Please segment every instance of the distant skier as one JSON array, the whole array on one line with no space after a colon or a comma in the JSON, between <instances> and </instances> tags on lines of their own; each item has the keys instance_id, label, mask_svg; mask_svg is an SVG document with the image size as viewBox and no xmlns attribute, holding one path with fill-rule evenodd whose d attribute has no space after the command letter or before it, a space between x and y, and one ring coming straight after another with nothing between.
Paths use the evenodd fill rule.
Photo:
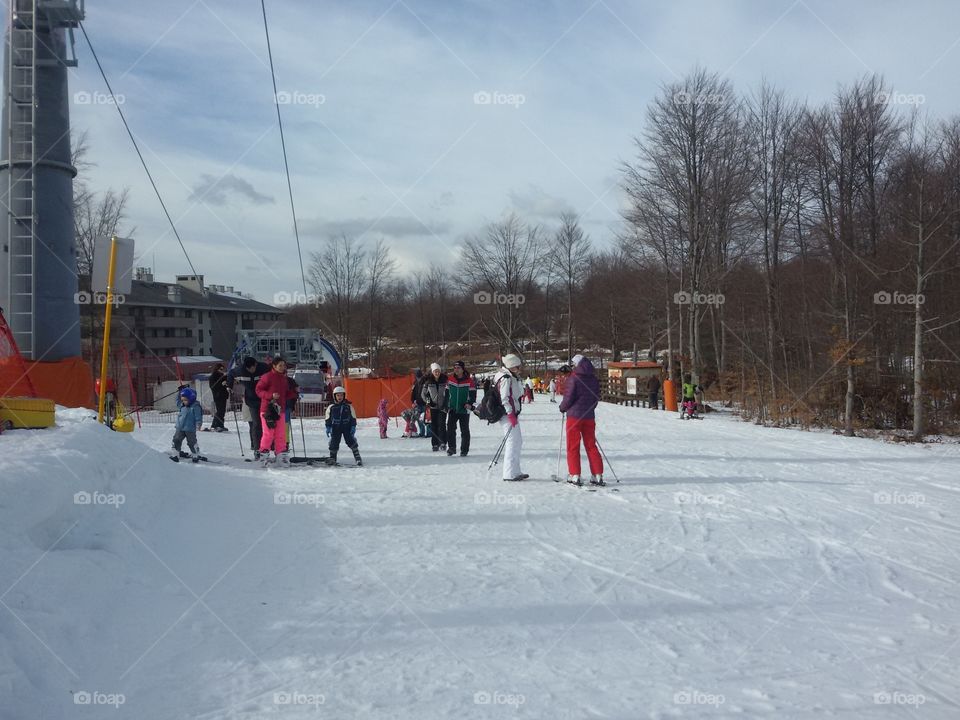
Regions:
<instances>
[{"instance_id":1,"label":"distant skier","mask_svg":"<svg viewBox=\"0 0 960 720\"><path fill-rule=\"evenodd\" d=\"M211 430L221 432L228 432L224 422L226 407L230 392L226 384L225 366L219 362L209 376L208 383L213 398L215 409L214 416L211 425Z\"/></svg>"},{"instance_id":2,"label":"distant skier","mask_svg":"<svg viewBox=\"0 0 960 720\"><path fill-rule=\"evenodd\" d=\"M196 400L196 392L191 388L185 387L181 389L177 400L178 414L176 422L176 429L172 439L172 448L170 458L175 462L179 462L182 445L185 438L190 449L192 462L197 463L200 459L199 448L196 433L202 429L202 408Z\"/></svg>"},{"instance_id":3,"label":"distant skier","mask_svg":"<svg viewBox=\"0 0 960 720\"><path fill-rule=\"evenodd\" d=\"M503 473L503 481L519 481L525 479L529 476L521 472L522 435L519 420L521 410L520 399L524 391L519 378L522 366L522 359L517 354L508 354L502 358L502 367L497 373L491 386L491 392L498 392L505 412L499 423L505 437Z\"/></svg>"},{"instance_id":4,"label":"distant skier","mask_svg":"<svg viewBox=\"0 0 960 720\"><path fill-rule=\"evenodd\" d=\"M595 429L595 410L600 398L600 385L593 366L590 360L579 355L573 359L573 375L566 381L564 397L559 409L566 414L566 432L568 475L568 482L582 486L580 446L582 440L587 455L591 473L591 484L604 486L603 475L603 461L596 442Z\"/></svg>"},{"instance_id":5,"label":"distant skier","mask_svg":"<svg viewBox=\"0 0 960 720\"><path fill-rule=\"evenodd\" d=\"M297 396L296 392L291 389L286 372L286 362L282 356L278 355L273 359L270 371L263 375L257 383L255 389L260 401L258 416L261 423L261 437L259 451L259 456L264 466L268 465L272 460L282 465L290 465L287 450L286 425L286 407L288 400ZM274 448L274 457L270 457L271 448Z\"/></svg>"},{"instance_id":6,"label":"distant skier","mask_svg":"<svg viewBox=\"0 0 960 720\"><path fill-rule=\"evenodd\" d=\"M696 396L699 389L697 385L693 383L691 375L688 373L684 375L682 387L681 418L687 417L692 418L696 416L697 408L697 403Z\"/></svg>"},{"instance_id":7,"label":"distant skier","mask_svg":"<svg viewBox=\"0 0 960 720\"><path fill-rule=\"evenodd\" d=\"M337 457L341 440L351 449L357 465L362 467L362 462L356 437L357 419L355 410L352 404L346 397L346 390L341 386L333 389L333 403L328 406L325 418L326 436L330 438L329 447L330 462L334 464L337 462Z\"/></svg>"},{"instance_id":8,"label":"distant skier","mask_svg":"<svg viewBox=\"0 0 960 720\"><path fill-rule=\"evenodd\" d=\"M555 378L551 377L548 388L549 388L550 398L550 403L556 403L556 399L557 385Z\"/></svg>"},{"instance_id":9,"label":"distant skier","mask_svg":"<svg viewBox=\"0 0 960 720\"><path fill-rule=\"evenodd\" d=\"M524 384L524 391L526 398L527 402L532 403L534 402L534 385L533 380L528 376Z\"/></svg>"},{"instance_id":10,"label":"distant skier","mask_svg":"<svg viewBox=\"0 0 960 720\"><path fill-rule=\"evenodd\" d=\"M388 437L387 433L388 429L389 419L388 401L385 399L380 399L377 412L380 435L380 439L387 439Z\"/></svg>"},{"instance_id":11,"label":"distant skier","mask_svg":"<svg viewBox=\"0 0 960 720\"><path fill-rule=\"evenodd\" d=\"M650 408L655 410L659 408L659 393L661 385L660 380L658 375L651 375L646 384L646 386L648 393L648 403Z\"/></svg>"},{"instance_id":12,"label":"distant skier","mask_svg":"<svg viewBox=\"0 0 960 720\"><path fill-rule=\"evenodd\" d=\"M429 374L424 377L422 387L421 398L430 410L430 426L432 450L436 452L446 449L446 415L445 408L447 376L438 363L432 363Z\"/></svg>"},{"instance_id":13,"label":"distant skier","mask_svg":"<svg viewBox=\"0 0 960 720\"><path fill-rule=\"evenodd\" d=\"M241 382L244 387L244 400L245 418L248 422L251 448L254 453L254 459L258 459L260 455L260 447L262 436L262 426L260 418L260 411L261 401L256 392L256 386L262 376L270 371L270 366L251 357L246 357L241 366L235 367L228 372L226 378L227 387L232 389L237 381Z\"/></svg>"},{"instance_id":14,"label":"distant skier","mask_svg":"<svg viewBox=\"0 0 960 720\"><path fill-rule=\"evenodd\" d=\"M476 387L473 377L467 372L464 361L456 361L454 365L453 375L448 377L446 387L446 404L448 418L446 428L447 456L456 455L457 449L457 428L459 424L461 438L460 449L460 456L466 457L469 452L471 436L469 426L471 412L476 402Z\"/></svg>"}]
</instances>

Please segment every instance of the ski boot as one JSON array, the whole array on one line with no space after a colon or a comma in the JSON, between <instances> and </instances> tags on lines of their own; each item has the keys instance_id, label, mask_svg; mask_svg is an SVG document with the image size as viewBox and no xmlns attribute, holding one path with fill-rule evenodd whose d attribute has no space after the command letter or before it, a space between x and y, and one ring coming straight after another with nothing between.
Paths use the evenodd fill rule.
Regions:
<instances>
[{"instance_id":1,"label":"ski boot","mask_svg":"<svg viewBox=\"0 0 960 720\"><path fill-rule=\"evenodd\" d=\"M277 454L277 464L282 467L289 467L290 465L289 453L286 451Z\"/></svg>"},{"instance_id":2,"label":"ski boot","mask_svg":"<svg viewBox=\"0 0 960 720\"><path fill-rule=\"evenodd\" d=\"M583 485L580 475L570 475L567 480L568 483L579 486Z\"/></svg>"},{"instance_id":3,"label":"ski boot","mask_svg":"<svg viewBox=\"0 0 960 720\"><path fill-rule=\"evenodd\" d=\"M358 448L353 448L352 452L355 460L358 467L362 467L363 463Z\"/></svg>"},{"instance_id":4,"label":"ski boot","mask_svg":"<svg viewBox=\"0 0 960 720\"><path fill-rule=\"evenodd\" d=\"M606 484L603 479L602 474L598 475L593 475L590 481L590 484L596 486L605 486Z\"/></svg>"},{"instance_id":5,"label":"ski boot","mask_svg":"<svg viewBox=\"0 0 960 720\"><path fill-rule=\"evenodd\" d=\"M190 456L191 458L191 462L195 464L199 463L201 459L201 456L198 449L192 451Z\"/></svg>"},{"instance_id":6,"label":"ski boot","mask_svg":"<svg viewBox=\"0 0 960 720\"><path fill-rule=\"evenodd\" d=\"M276 458L271 456L270 450L264 452L260 452L259 459L261 466L265 468L268 467L275 462Z\"/></svg>"},{"instance_id":7,"label":"ski boot","mask_svg":"<svg viewBox=\"0 0 960 720\"><path fill-rule=\"evenodd\" d=\"M179 462L180 458L180 451L176 447L172 447L170 451L169 458L174 462Z\"/></svg>"},{"instance_id":8,"label":"ski boot","mask_svg":"<svg viewBox=\"0 0 960 720\"><path fill-rule=\"evenodd\" d=\"M456 452L455 448L449 447L448 447L446 452L447 456L451 457L455 455L457 453Z\"/></svg>"}]
</instances>

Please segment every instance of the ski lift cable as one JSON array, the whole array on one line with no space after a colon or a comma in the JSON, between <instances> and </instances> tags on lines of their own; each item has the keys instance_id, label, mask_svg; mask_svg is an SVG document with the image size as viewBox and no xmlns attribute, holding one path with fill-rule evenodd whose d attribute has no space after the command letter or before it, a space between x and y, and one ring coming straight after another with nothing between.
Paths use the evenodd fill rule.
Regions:
<instances>
[{"instance_id":1,"label":"ski lift cable","mask_svg":"<svg viewBox=\"0 0 960 720\"><path fill-rule=\"evenodd\" d=\"M277 81L273 57L265 0L261 0L261 5L266 42L273 89L274 103L276 110L283 158L290 206L293 222L293 226L296 242L305 302L307 295L307 286L305 274L295 206L283 124L278 94Z\"/></svg>"},{"instance_id":2,"label":"ski lift cable","mask_svg":"<svg viewBox=\"0 0 960 720\"><path fill-rule=\"evenodd\" d=\"M80 22L79 26L93 58L97 66L120 118L138 156L155 194L186 259L191 271L195 277L199 277L175 224L161 195L156 183L122 110L121 103L117 102L110 82L82 22ZM205 288L201 294L206 295Z\"/></svg>"}]
</instances>

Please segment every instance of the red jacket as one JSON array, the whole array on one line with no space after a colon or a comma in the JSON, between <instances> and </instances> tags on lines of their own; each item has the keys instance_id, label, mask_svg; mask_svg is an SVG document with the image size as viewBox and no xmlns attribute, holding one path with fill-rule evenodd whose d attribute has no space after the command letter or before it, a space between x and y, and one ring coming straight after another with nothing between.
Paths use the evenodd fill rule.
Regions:
<instances>
[{"instance_id":1,"label":"red jacket","mask_svg":"<svg viewBox=\"0 0 960 720\"><path fill-rule=\"evenodd\" d=\"M285 373L281 374L272 369L261 377L256 386L256 394L261 399L260 412L264 414L275 392L278 396L278 401L282 414L288 400L296 398L297 394L291 387Z\"/></svg>"}]
</instances>

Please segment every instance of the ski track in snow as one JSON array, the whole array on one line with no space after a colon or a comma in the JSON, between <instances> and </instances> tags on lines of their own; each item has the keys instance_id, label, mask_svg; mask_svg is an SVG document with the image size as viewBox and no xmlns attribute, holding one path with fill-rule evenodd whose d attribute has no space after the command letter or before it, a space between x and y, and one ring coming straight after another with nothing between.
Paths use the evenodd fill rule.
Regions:
<instances>
[{"instance_id":1,"label":"ski track in snow","mask_svg":"<svg viewBox=\"0 0 960 720\"><path fill-rule=\"evenodd\" d=\"M525 483L504 483L487 467L500 433L474 420L471 456L465 459L432 453L426 440L377 437L376 420L363 420L358 434L366 468L260 468L239 458L236 433L199 435L202 452L226 464L172 464L165 456L173 426L146 426L130 436L107 432L78 411L60 411L55 430L10 432L0 438L0 720L80 718L418 718L960 718L956 671L960 661L960 522L960 447L902 445L758 427L718 414L690 424L662 412L601 405L597 434L621 480L595 492L549 480L556 469L557 407L541 400L523 410ZM327 454L321 425L305 422L309 455ZM120 707L75 703L82 692L123 695ZM101 493L88 505L74 501L82 493Z\"/></svg>"}]
</instances>

